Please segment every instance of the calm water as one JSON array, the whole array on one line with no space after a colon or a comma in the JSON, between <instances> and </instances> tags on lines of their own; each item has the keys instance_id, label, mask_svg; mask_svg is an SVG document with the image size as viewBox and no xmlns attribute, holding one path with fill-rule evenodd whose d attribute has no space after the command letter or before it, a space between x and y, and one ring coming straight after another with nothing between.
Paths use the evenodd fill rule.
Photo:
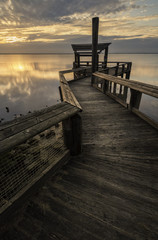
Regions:
<instances>
[{"instance_id":1,"label":"calm water","mask_svg":"<svg viewBox=\"0 0 158 240\"><path fill-rule=\"evenodd\" d=\"M72 54L66 55L56 55L0 55L0 117L1 121L9 120L19 116L21 114L25 114L31 111L38 110L48 106L54 105L60 101L58 89L59 83L58 71L66 69L72 68L73 56ZM125 54L109 54L109 60L114 61L130 61L133 63L132 68L131 79L144 82L155 85L158 85L158 54L133 54L129 55ZM142 111L154 119L158 121L158 103L157 99L143 95L141 106L140 106ZM6 106L10 110L7 112Z\"/></svg>"}]
</instances>

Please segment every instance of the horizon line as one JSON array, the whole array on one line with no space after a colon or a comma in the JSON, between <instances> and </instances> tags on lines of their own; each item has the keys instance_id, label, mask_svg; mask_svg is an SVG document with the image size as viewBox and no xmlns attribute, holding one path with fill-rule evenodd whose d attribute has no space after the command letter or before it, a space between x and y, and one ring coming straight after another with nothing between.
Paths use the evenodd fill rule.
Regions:
<instances>
[{"instance_id":1,"label":"horizon line","mask_svg":"<svg viewBox=\"0 0 158 240\"><path fill-rule=\"evenodd\" d=\"M32 53L24 52L20 53L16 52L18 53L0 53L0 55L12 55L10 54L15 55L21 54L24 55L24 54L28 55L26 54L30 55L28 54L32 55L36 55L36 54L41 55L44 54L42 55L46 54L44 55L59 54L73 54L73 52L69 53L71 52L67 53L60 53L62 52L56 53L50 53L46 52L42 53L38 52L40 53ZM128 53L130 52L124 53L119 52L117 53L112 53L114 52L110 53L109 51L109 54L158 54L158 52L154 53L150 52L148 53L142 52L138 53L140 52Z\"/></svg>"}]
</instances>

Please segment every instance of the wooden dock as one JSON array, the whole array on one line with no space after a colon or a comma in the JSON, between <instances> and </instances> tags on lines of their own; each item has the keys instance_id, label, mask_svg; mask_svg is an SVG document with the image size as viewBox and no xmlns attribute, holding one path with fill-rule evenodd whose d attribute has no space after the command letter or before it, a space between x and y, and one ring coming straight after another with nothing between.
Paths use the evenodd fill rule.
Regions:
<instances>
[{"instance_id":1,"label":"wooden dock","mask_svg":"<svg viewBox=\"0 0 158 240\"><path fill-rule=\"evenodd\" d=\"M158 183L157 179L158 161L158 123L140 111L141 95L146 94L152 97L158 98L158 87L136 81L129 80L132 62L108 62L108 47L110 43L98 44L98 18L93 18L93 39L92 44L82 44L72 45L74 51L75 61L72 69L59 72L61 103L0 125L0 232L0 240L7 240L128 240L158 240ZM68 82L64 76L68 73L74 73L74 81ZM104 62L99 62L99 55L104 49ZM81 57L93 57L88 61L81 61Z\"/></svg>"},{"instance_id":2,"label":"wooden dock","mask_svg":"<svg viewBox=\"0 0 158 240\"><path fill-rule=\"evenodd\" d=\"M91 86L89 77L84 79L70 83L71 88L84 110L81 114L83 130L82 131L83 147L81 155L72 157L67 165L59 171L58 175L54 178L50 178L41 189L24 204L22 208L14 217L14 222L5 228L0 239L37 239L41 240L46 239L70 239L75 240L105 239L128 240L126 239L141 240L149 239L156 240L158 237L158 230L157 226L158 222L158 184L157 179L158 157L158 135L156 130L131 112L110 98Z\"/></svg>"}]
</instances>

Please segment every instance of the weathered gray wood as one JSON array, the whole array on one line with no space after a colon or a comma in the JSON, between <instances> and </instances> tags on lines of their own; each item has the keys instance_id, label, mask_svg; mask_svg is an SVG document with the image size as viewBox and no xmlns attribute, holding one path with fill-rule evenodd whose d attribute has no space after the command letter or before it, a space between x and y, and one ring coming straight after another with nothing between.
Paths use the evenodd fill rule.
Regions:
<instances>
[{"instance_id":1,"label":"weathered gray wood","mask_svg":"<svg viewBox=\"0 0 158 240\"><path fill-rule=\"evenodd\" d=\"M63 111L65 111L71 109L71 106L68 104L66 104L66 105L62 103L63 104L58 104L58 108L56 105L55 108L52 108L52 111L45 112L41 112L41 114L40 115L29 118L24 118L22 119L24 120L17 123L16 121L15 124L11 124L11 126L8 122L8 128L6 124L5 127L5 128L1 130L0 131L0 141L1 141L20 132L25 131L31 127L38 125L38 124L56 117L63 113Z\"/></svg>"},{"instance_id":2,"label":"weathered gray wood","mask_svg":"<svg viewBox=\"0 0 158 240\"><path fill-rule=\"evenodd\" d=\"M37 125L34 125L16 134L12 135L9 137L1 141L0 142L0 152L3 152L12 148L15 146L24 142L30 138L49 128L62 121L74 115L80 111L77 107L74 106L67 103L65 103L65 111L63 108L61 113L45 120L45 121L40 122L40 121L35 124ZM66 107L69 105L69 108Z\"/></svg>"},{"instance_id":3,"label":"weathered gray wood","mask_svg":"<svg viewBox=\"0 0 158 240\"><path fill-rule=\"evenodd\" d=\"M123 100L118 97L116 96L118 95L113 95L112 93L108 92L106 92L106 95L110 97L119 103L123 106L127 108L127 103L123 101Z\"/></svg>"},{"instance_id":4,"label":"weathered gray wood","mask_svg":"<svg viewBox=\"0 0 158 240\"><path fill-rule=\"evenodd\" d=\"M15 216L14 224L7 225L1 231L1 239L34 239L45 240L54 239L73 240L86 239L98 240L107 239L116 240L120 239L142 240L147 239L154 240L158 238L157 220L158 210L157 206L158 188L157 178L158 160L158 136L157 131L134 114L121 106L112 99L90 86L91 78L69 83L77 98L83 106L84 111L81 113L83 124L83 146L82 153L78 156L72 157L67 166L60 170L57 177L49 180L46 183L41 189L24 204L22 210L18 212Z\"/></svg>"},{"instance_id":5,"label":"weathered gray wood","mask_svg":"<svg viewBox=\"0 0 158 240\"><path fill-rule=\"evenodd\" d=\"M139 116L141 118L145 121L147 122L152 126L157 129L158 129L158 123L143 113L138 110L137 108L133 107L132 110L132 112Z\"/></svg>"},{"instance_id":6,"label":"weathered gray wood","mask_svg":"<svg viewBox=\"0 0 158 240\"><path fill-rule=\"evenodd\" d=\"M122 70L121 77L122 79L125 71L125 66L126 65L122 64Z\"/></svg>"},{"instance_id":7,"label":"weathered gray wood","mask_svg":"<svg viewBox=\"0 0 158 240\"><path fill-rule=\"evenodd\" d=\"M142 95L142 93L138 91L131 89L131 94L129 106L131 110L134 106L134 108L139 109L140 104Z\"/></svg>"},{"instance_id":8,"label":"weathered gray wood","mask_svg":"<svg viewBox=\"0 0 158 240\"><path fill-rule=\"evenodd\" d=\"M130 76L132 64L131 62L129 63L127 63L127 68L126 79L130 79Z\"/></svg>"},{"instance_id":9,"label":"weathered gray wood","mask_svg":"<svg viewBox=\"0 0 158 240\"><path fill-rule=\"evenodd\" d=\"M10 121L5 122L0 124L0 131L6 128L9 128L16 125L18 128L18 124L20 124L26 122L31 119L36 119L34 118L42 115L50 113L48 112L57 111L55 110L61 108L66 105L63 103L59 104L61 105L57 104L50 107L45 108L41 110L36 111L20 117Z\"/></svg>"},{"instance_id":10,"label":"weathered gray wood","mask_svg":"<svg viewBox=\"0 0 158 240\"><path fill-rule=\"evenodd\" d=\"M82 50L86 51L90 50L88 51L92 50L92 44L73 44L71 45L73 49L73 51L84 51ZM99 43L98 46L97 50L101 51L108 47L111 43Z\"/></svg>"},{"instance_id":11,"label":"weathered gray wood","mask_svg":"<svg viewBox=\"0 0 158 240\"><path fill-rule=\"evenodd\" d=\"M102 78L111 82L117 83L124 86L128 87L134 90L136 90L142 93L144 93L151 96L158 98L158 87L153 85L143 83L132 80L127 80L120 78L115 77L113 76L98 72L92 74L94 75L94 76Z\"/></svg>"},{"instance_id":12,"label":"weathered gray wood","mask_svg":"<svg viewBox=\"0 0 158 240\"><path fill-rule=\"evenodd\" d=\"M100 18L96 17L92 19L92 73L96 72L98 69L98 51L97 53L98 45L98 37L99 23L99 19ZM92 82L93 84L93 80L92 78Z\"/></svg>"},{"instance_id":13,"label":"weathered gray wood","mask_svg":"<svg viewBox=\"0 0 158 240\"><path fill-rule=\"evenodd\" d=\"M64 140L65 144L68 148L70 151L71 155L77 155L81 153L82 145L82 123L81 118L79 114L77 114L71 117L72 118L67 118L67 119L63 121L63 126Z\"/></svg>"},{"instance_id":14,"label":"weathered gray wood","mask_svg":"<svg viewBox=\"0 0 158 240\"><path fill-rule=\"evenodd\" d=\"M80 72L81 70L81 72L86 70L90 70L92 68L90 67L83 67L85 68L81 67L83 68L78 68L66 70L61 71L60 70L59 75L60 73L65 74L73 72Z\"/></svg>"},{"instance_id":15,"label":"weathered gray wood","mask_svg":"<svg viewBox=\"0 0 158 240\"><path fill-rule=\"evenodd\" d=\"M64 76L62 72L61 71L59 75L60 77L60 83L62 98L64 102L67 102L74 106L77 106L75 107L79 108L80 111L82 111L82 108L77 100L69 86L69 85Z\"/></svg>"}]
</instances>

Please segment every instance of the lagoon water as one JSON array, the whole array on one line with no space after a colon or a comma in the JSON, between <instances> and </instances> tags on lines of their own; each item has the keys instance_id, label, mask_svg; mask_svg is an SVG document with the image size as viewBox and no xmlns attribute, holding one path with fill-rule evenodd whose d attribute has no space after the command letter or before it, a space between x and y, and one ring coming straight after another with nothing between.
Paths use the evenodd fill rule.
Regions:
<instances>
[{"instance_id":1,"label":"lagoon water","mask_svg":"<svg viewBox=\"0 0 158 240\"><path fill-rule=\"evenodd\" d=\"M45 54L47 55L29 54L20 55L0 55L0 121L3 122L28 113L29 111L32 112L58 103L60 99L58 88L59 84L59 80L58 71L72 68L72 64L74 58L73 54ZM132 61L132 70L130 79L152 84L158 86L158 54L109 54L109 61ZM155 120L158 121L158 100L149 96L143 95L142 102L140 107L142 111Z\"/></svg>"}]
</instances>

